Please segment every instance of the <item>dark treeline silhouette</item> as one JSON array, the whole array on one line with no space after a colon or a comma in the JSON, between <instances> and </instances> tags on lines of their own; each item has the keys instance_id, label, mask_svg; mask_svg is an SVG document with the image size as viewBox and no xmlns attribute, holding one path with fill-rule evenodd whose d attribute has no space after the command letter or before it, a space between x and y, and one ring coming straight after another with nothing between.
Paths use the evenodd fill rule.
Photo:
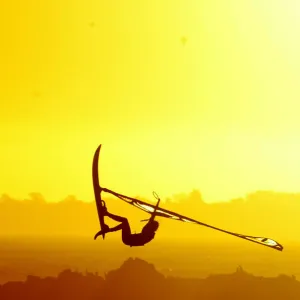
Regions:
<instances>
[{"instance_id":1,"label":"dark treeline silhouette","mask_svg":"<svg viewBox=\"0 0 300 300\"><path fill-rule=\"evenodd\" d=\"M130 258L118 269L109 272L105 274L104 278L95 273L91 273L87 272L83 274L76 271L65 270L56 277L50 277L42 278L34 276L28 276L26 282L8 282L0 286L0 299L6 300L10 299L27 300L63 300L67 299L78 300L94 300L98 299L113 300L124 299L122 300L149 299L163 300L168 299L179 300L186 299L227 300L253 299L258 300L262 299L287 300L300 299L300 284L294 276L291 277L284 275L272 278L256 277L244 271L242 267L238 267L235 273L223 275L212 275L204 279L193 279L174 277L166 277L157 271L154 266L140 259L136 259Z\"/></svg>"},{"instance_id":2,"label":"dark treeline silhouette","mask_svg":"<svg viewBox=\"0 0 300 300\"><path fill-rule=\"evenodd\" d=\"M293 238L297 240L300 223L300 194L279 193L268 191L262 191L250 194L244 198L234 199L230 201L208 204L203 200L200 192L196 190L188 194L176 195L172 198L165 199L161 205L163 207L213 225L236 232L274 237L278 240ZM99 226L94 201L88 202L77 200L75 196L70 196L58 203L48 202L38 193L31 193L29 199L20 201L3 194L0 198L0 216L1 222L0 235L54 235L58 234L69 235L92 235ZM105 193L104 198L110 211L116 214L120 214L128 217L130 221L137 219L144 218L148 215L116 198L112 198ZM183 225L179 222L163 220L163 225L160 230L158 237L176 237L188 224ZM199 233L199 226L191 226L188 231L192 237ZM208 237L212 234L210 230L201 231L201 237ZM155 200L151 199L142 199L150 202Z\"/></svg>"}]
</instances>

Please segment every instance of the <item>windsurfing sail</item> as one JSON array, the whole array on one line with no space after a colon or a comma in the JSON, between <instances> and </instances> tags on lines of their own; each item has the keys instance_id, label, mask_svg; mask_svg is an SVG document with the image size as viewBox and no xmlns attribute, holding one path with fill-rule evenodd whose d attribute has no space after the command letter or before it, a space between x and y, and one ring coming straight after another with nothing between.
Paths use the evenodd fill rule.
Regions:
<instances>
[{"instance_id":1,"label":"windsurfing sail","mask_svg":"<svg viewBox=\"0 0 300 300\"><path fill-rule=\"evenodd\" d=\"M158 203L155 205L150 204L141 200L137 199L118 193L106 188L100 188L101 191L108 193L115 196L129 204L146 212L154 216L162 217L183 222L195 224L207 227L239 238L265 246L269 247L276 250L281 251L283 250L283 246L274 240L269 238L257 236L253 236L236 233L225 230L190 218L169 210L159 207L158 206L160 200L156 194L154 196L158 198Z\"/></svg>"},{"instance_id":2,"label":"windsurfing sail","mask_svg":"<svg viewBox=\"0 0 300 300\"><path fill-rule=\"evenodd\" d=\"M174 220L200 225L222 232L262 245L281 251L283 250L283 246L274 240L269 238L246 235L232 232L210 225L193 219L179 214L169 210L159 207L155 213L156 216L163 217ZM103 191L109 193L130 204L150 214L152 214L155 210L155 206L153 205L137 199L120 194L108 189L104 188L103 187Z\"/></svg>"}]
</instances>

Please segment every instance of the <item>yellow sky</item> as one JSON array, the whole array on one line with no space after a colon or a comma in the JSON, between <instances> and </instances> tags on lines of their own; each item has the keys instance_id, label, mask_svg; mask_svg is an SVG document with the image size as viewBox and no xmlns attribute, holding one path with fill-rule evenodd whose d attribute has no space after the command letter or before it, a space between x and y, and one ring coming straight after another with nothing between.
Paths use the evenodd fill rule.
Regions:
<instances>
[{"instance_id":1,"label":"yellow sky","mask_svg":"<svg viewBox=\"0 0 300 300\"><path fill-rule=\"evenodd\" d=\"M0 98L0 142L0 193L7 193L16 197L25 197L31 191L41 192L49 200L57 201L69 194L75 194L79 199L92 200L91 162L95 150L99 143L103 144L101 159L101 177L104 186L129 195L151 197L153 188L164 198L180 192L189 192L194 188L200 189L205 201L227 200L260 189L271 189L277 191L299 191L300 151L299 85L300 65L300 2L295 0L216 1L184 0L68 1L11 0L2 5L0 16L1 45L0 50ZM182 37L186 37L186 44L182 43Z\"/></svg>"}]
</instances>

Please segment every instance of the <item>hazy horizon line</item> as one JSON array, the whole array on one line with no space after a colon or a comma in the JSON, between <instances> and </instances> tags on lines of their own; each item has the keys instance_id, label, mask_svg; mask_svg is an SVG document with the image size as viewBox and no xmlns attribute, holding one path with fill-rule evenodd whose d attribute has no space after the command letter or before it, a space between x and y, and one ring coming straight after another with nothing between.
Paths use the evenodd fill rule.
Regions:
<instances>
[{"instance_id":1,"label":"hazy horizon line","mask_svg":"<svg viewBox=\"0 0 300 300\"><path fill-rule=\"evenodd\" d=\"M167 202L169 201L174 202L180 202L173 199L180 196L182 198L187 197L195 192L199 194L203 203L207 204L224 203L239 199L240 200L247 200L247 197L260 193L268 193L282 195L300 195L300 189L299 192L294 192L265 189L260 189L245 193L244 195L224 200L205 201L205 200L202 196L200 189L193 188L190 192L184 192L173 194L170 196L161 197L162 202ZM48 203L57 203L69 201L77 201L85 203L93 203L96 199L90 200L84 200L77 198L77 196L73 194L69 194L63 197L58 200L50 200L45 198L41 192L28 192L27 197L23 197L21 198L13 196L12 197L9 193L3 192L0 195L0 204L4 200L10 200L24 202L22 201L26 201L39 200ZM152 199L145 196L138 195L132 196L134 195L126 195L138 199L151 202L157 202ZM107 199L114 198L111 194L105 194Z\"/></svg>"}]
</instances>

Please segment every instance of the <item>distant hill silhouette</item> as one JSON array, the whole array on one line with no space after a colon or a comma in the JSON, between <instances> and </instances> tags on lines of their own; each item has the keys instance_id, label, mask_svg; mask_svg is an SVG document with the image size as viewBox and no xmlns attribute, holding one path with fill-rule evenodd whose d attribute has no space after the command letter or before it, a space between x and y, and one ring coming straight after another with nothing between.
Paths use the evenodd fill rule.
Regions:
<instances>
[{"instance_id":1,"label":"distant hill silhouette","mask_svg":"<svg viewBox=\"0 0 300 300\"><path fill-rule=\"evenodd\" d=\"M95 273L95 274L87 272L83 274L75 271L65 270L56 277L51 277L41 278L34 276L28 276L26 282L9 282L0 286L0 299L7 300L12 300L16 299L21 300L63 300L67 299L78 300L94 300L98 299L113 300L121 299L126 300L154 299L157 300L170 299L177 300L202 299L211 300L222 299L239 300L243 299L248 300L252 299L259 300L265 299L280 300L287 300L300 299L300 284L295 277L290 277L283 275L273 278L269 278L257 277L247 273L239 266L235 273L223 275L212 275L205 279L193 279L174 277L166 277L159 273L152 264L137 258L130 258L118 269L108 272L104 278Z\"/></svg>"},{"instance_id":2,"label":"distant hill silhouette","mask_svg":"<svg viewBox=\"0 0 300 300\"><path fill-rule=\"evenodd\" d=\"M277 193L269 191L262 191L247 195L245 198L236 199L226 202L207 204L203 200L200 192L196 190L187 195L183 194L166 199L161 205L166 208L202 221L206 223L237 232L253 235L259 235L271 237L282 242L291 239L299 239L298 230L300 223L300 194ZM77 200L75 196L70 196L58 203L46 202L40 193L31 193L29 199L20 201L13 199L7 195L1 195L0 200L0 235L72 235L76 236L83 235L93 236L99 226L94 202L86 202ZM207 229L199 231L199 226L181 223L176 221L160 219L163 224L160 229L157 238L163 237L176 238L180 235L193 237L201 232L201 237L212 237L212 231ZM105 198L109 211L129 217L131 223L136 222L132 230L139 230L138 226L142 226L139 220L147 214L127 204L116 198ZM221 238L226 237L222 234L217 234ZM189 225L189 233L185 232ZM112 234L112 238L118 236Z\"/></svg>"}]
</instances>

